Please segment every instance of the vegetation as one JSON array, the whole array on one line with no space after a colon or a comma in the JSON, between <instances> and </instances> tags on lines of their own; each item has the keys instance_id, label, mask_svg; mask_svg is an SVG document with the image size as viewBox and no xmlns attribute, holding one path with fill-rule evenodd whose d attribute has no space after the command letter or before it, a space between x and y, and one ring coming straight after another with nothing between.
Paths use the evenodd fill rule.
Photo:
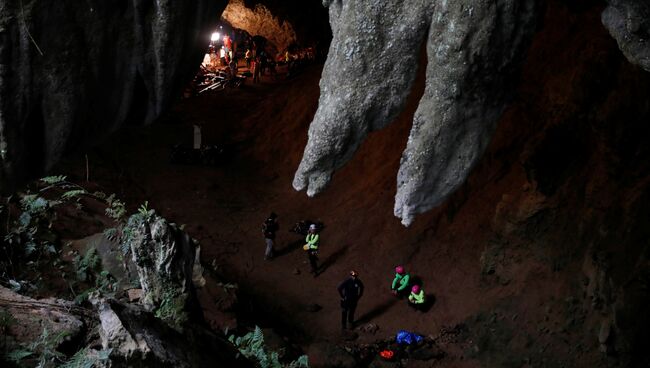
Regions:
<instances>
[{"instance_id":1,"label":"vegetation","mask_svg":"<svg viewBox=\"0 0 650 368\"><path fill-rule=\"evenodd\" d=\"M308 357L305 355L300 356L297 360L284 364L279 361L279 353L277 352L270 351L265 344L262 330L257 325L254 330L241 337L230 336L229 341L234 344L242 355L257 362L261 368L308 368Z\"/></svg>"},{"instance_id":2,"label":"vegetation","mask_svg":"<svg viewBox=\"0 0 650 368\"><path fill-rule=\"evenodd\" d=\"M5 357L8 361L12 362L20 367L25 366L35 366L39 368L59 367L62 368L90 368L98 366L100 363L108 361L111 350L109 349L96 352L86 348L80 350L69 359L62 353L57 351L57 347L63 342L67 335L66 331L52 334L45 327L37 340L25 347L8 352Z\"/></svg>"},{"instance_id":3,"label":"vegetation","mask_svg":"<svg viewBox=\"0 0 650 368\"><path fill-rule=\"evenodd\" d=\"M81 291L81 295L76 295L75 290L76 283L81 283L82 287L110 291L113 283L112 276L101 270L99 258L95 249L89 249L83 257L77 255L72 262L73 268L72 273L77 277L73 280L66 279L67 267L63 260L62 245L54 226L60 208L66 205L72 205L78 209L83 209L83 198L89 198L105 205L105 214L115 221L118 226L104 230L107 239L118 241L122 236L121 229L126 219L126 208L123 202L116 199L114 193L109 196L101 192L91 193L79 185L69 182L63 175L44 177L25 191L6 198L4 205L0 205L0 215L4 225L0 230L2 234L0 246L0 284L9 287L17 292L24 293L35 291L43 278L43 270L58 270L77 300L83 300L87 292Z\"/></svg>"}]
</instances>

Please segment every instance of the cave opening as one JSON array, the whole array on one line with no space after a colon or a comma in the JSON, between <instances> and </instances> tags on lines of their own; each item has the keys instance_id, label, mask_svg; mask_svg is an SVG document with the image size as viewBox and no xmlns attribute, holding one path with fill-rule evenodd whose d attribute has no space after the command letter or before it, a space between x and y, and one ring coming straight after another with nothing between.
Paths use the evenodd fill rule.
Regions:
<instances>
[{"instance_id":1,"label":"cave opening","mask_svg":"<svg viewBox=\"0 0 650 368\"><path fill-rule=\"evenodd\" d=\"M120 35L124 22L111 25L116 41L102 46L128 48L137 39L133 52L99 53L115 58L116 84L124 77L132 98L98 88L93 94L108 93L117 113L106 118L70 106L71 116L86 116L121 127L92 148L68 142L72 151L14 197L4 198L0 220L5 225L0 264L0 308L28 321L4 300L43 306L49 296L65 300L72 333L59 360L71 362L75 351L128 366L140 354L152 366L167 358L172 366L256 366L255 358L241 359L230 342L260 326L269 358L274 350L285 367L306 353L311 367L441 367L511 366L640 367L648 364L648 258L649 168L650 74L621 51L608 28L603 4L588 2L499 2L494 8L449 1L420 9L422 2L385 2L229 0L166 5L160 2L115 2L122 17L139 8L140 25L156 24L137 37ZM47 141L57 136L48 123L65 119L34 105L24 123L30 148L24 155L35 176L44 172ZM359 279L365 287L350 325L340 318L351 309L340 290L359 289ZM0 347L15 349L18 337L15 325L3 321ZM61 327L38 313L29 338L44 341L39 327ZM127 334L112 340L85 327L108 325ZM395 342L401 329L421 336L422 342L409 346ZM35 350L15 364L34 365L44 356ZM453 187L434 207L427 192ZM406 273L411 281L404 295L391 289ZM0 122L5 122L6 89L0 89ZM646 24L633 16L628 23L641 35ZM317 255L310 246L310 231L319 235ZM6 79L4 57L0 64L0 88ZM426 306L412 305L418 295L424 295ZM178 79L199 69L190 82ZM133 356L123 353L132 338ZM143 71L123 77L121 70ZM92 56L95 43L83 45Z\"/></svg>"}]
</instances>

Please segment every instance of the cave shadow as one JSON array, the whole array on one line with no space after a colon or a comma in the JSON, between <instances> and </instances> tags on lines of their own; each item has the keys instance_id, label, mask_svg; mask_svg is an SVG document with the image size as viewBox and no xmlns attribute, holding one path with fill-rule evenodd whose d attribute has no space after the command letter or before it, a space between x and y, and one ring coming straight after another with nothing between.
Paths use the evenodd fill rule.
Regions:
<instances>
[{"instance_id":1,"label":"cave shadow","mask_svg":"<svg viewBox=\"0 0 650 368\"><path fill-rule=\"evenodd\" d=\"M380 316L386 312L395 304L400 301L398 298L392 298L380 304L375 306L375 307L358 318L355 322L356 325L364 324L369 322L375 318Z\"/></svg>"},{"instance_id":2,"label":"cave shadow","mask_svg":"<svg viewBox=\"0 0 650 368\"><path fill-rule=\"evenodd\" d=\"M289 243L285 246L281 248L275 250L274 254L274 258L280 257L290 253L298 249L301 249L305 242L303 239L299 239Z\"/></svg>"},{"instance_id":3,"label":"cave shadow","mask_svg":"<svg viewBox=\"0 0 650 368\"><path fill-rule=\"evenodd\" d=\"M333 253L328 256L319 267L317 271L319 275L323 273L341 257L348 251L349 247L348 245L344 245L344 246L340 248Z\"/></svg>"},{"instance_id":4,"label":"cave shadow","mask_svg":"<svg viewBox=\"0 0 650 368\"><path fill-rule=\"evenodd\" d=\"M427 313L433 306L436 302L436 299L435 294L431 293L425 293L425 298L426 298L424 303L420 308L419 306L419 311L423 313Z\"/></svg>"}]
</instances>

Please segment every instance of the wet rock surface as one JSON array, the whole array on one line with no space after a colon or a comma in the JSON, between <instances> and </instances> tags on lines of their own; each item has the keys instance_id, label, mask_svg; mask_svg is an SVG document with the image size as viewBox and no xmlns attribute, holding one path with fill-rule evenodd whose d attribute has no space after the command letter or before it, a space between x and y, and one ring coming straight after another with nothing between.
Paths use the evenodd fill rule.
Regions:
<instances>
[{"instance_id":1,"label":"wet rock surface","mask_svg":"<svg viewBox=\"0 0 650 368\"><path fill-rule=\"evenodd\" d=\"M408 226L416 215L438 205L463 182L484 150L511 91L512 75L522 60L521 56L532 35L538 15L536 1L499 1L494 3L410 1L396 3L372 2L361 4L353 2L328 1L333 38L321 82L321 93L318 110L310 127L308 143L293 182L294 189L306 189L309 196L317 194L327 186L334 171L349 161L369 132L380 129L390 123L403 108L416 74L420 49L426 38L427 66L427 85L416 114L397 177L398 187L395 202L395 214Z\"/></svg>"},{"instance_id":2,"label":"wet rock surface","mask_svg":"<svg viewBox=\"0 0 650 368\"><path fill-rule=\"evenodd\" d=\"M631 63L638 65L647 71L650 71L650 3L644 0L608 0L608 5L602 14L602 22L616 40L622 52Z\"/></svg>"}]
</instances>

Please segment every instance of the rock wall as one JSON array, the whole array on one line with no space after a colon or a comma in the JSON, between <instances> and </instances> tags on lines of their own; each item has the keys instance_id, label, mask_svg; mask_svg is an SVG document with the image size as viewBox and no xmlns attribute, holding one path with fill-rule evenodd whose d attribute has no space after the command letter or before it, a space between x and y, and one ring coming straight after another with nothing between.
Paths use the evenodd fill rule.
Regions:
<instances>
[{"instance_id":1,"label":"rock wall","mask_svg":"<svg viewBox=\"0 0 650 368\"><path fill-rule=\"evenodd\" d=\"M222 18L229 22L233 27L245 30L251 35L258 35L262 36L274 44L277 49L281 51L285 49L291 44L297 42L297 37L292 24L289 21L280 19L270 11L267 7L262 4L256 4L250 8L246 6L244 0L231 0L223 12Z\"/></svg>"},{"instance_id":2,"label":"rock wall","mask_svg":"<svg viewBox=\"0 0 650 368\"><path fill-rule=\"evenodd\" d=\"M317 112L310 127L308 143L293 182L295 190L307 189L308 196L316 195L327 186L334 171L347 163L369 133L388 125L403 108L415 74L419 49L426 38L426 89L421 99L398 171L394 212L406 226L412 222L416 214L424 212L440 204L463 183L487 146L495 126L513 91L513 83L540 14L540 0L519 1L503 0L494 2L446 1L408 1L392 4L381 2L357 3L331 0L322 2L329 7L333 39L321 82L321 95ZM650 71L650 3L642 0L611 0L601 18L629 60Z\"/></svg>"},{"instance_id":3,"label":"rock wall","mask_svg":"<svg viewBox=\"0 0 650 368\"><path fill-rule=\"evenodd\" d=\"M640 66L647 71L650 71L650 2L643 0L608 0L609 5L602 14L602 21L605 26L618 43L619 47L629 61Z\"/></svg>"},{"instance_id":4,"label":"rock wall","mask_svg":"<svg viewBox=\"0 0 650 368\"><path fill-rule=\"evenodd\" d=\"M413 221L414 216L439 204L463 182L488 143L494 126L510 95L512 75L517 69L526 46L533 33L539 12L535 0L518 1L474 2L469 1L439 2L420 0L397 2L370 1L363 3L340 1L323 1L329 8L333 38L322 77L319 107L309 130L309 140L292 185L298 190L307 189L307 194L313 196L325 188L334 172L350 159L369 132L380 129L390 123L403 108L416 73L420 49L425 41L427 54L427 86L417 111L398 174L398 185L394 212L406 226Z\"/></svg>"},{"instance_id":5,"label":"rock wall","mask_svg":"<svg viewBox=\"0 0 650 368\"><path fill-rule=\"evenodd\" d=\"M181 86L192 76L202 57L203 49L209 42L209 31L218 20L218 16L227 4L225 0L204 0L192 2L138 0L130 1L121 0L76 2L64 1L7 0L0 2L0 160L2 188L9 191L13 185L43 172L54 164L66 149L92 144L125 123L149 123L167 108L180 91Z\"/></svg>"}]
</instances>

